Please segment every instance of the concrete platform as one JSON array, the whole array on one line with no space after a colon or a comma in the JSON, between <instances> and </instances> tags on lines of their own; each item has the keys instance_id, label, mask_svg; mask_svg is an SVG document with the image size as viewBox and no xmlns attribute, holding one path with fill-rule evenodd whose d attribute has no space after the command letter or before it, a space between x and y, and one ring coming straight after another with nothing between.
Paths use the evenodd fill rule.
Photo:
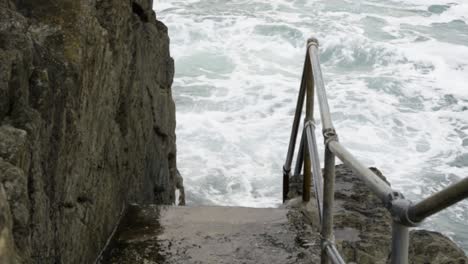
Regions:
<instances>
[{"instance_id":1,"label":"concrete platform","mask_svg":"<svg viewBox=\"0 0 468 264\"><path fill-rule=\"evenodd\" d=\"M164 207L151 205L142 207L132 206L119 227L111 243L99 263L106 264L115 263L126 264L182 263L186 264L197 263L224 263L228 264L243 263L269 264L302 263L319 263L318 253L320 244L317 233L313 231L311 226L304 223L304 214L298 211L288 209L268 208L212 207Z\"/></svg>"}]
</instances>

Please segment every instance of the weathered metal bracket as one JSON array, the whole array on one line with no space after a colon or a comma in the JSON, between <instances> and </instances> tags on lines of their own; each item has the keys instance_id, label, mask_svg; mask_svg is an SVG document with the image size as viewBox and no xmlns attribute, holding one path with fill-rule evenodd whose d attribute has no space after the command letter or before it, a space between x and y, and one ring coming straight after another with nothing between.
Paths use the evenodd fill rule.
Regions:
<instances>
[{"instance_id":1,"label":"weathered metal bracket","mask_svg":"<svg viewBox=\"0 0 468 264\"><path fill-rule=\"evenodd\" d=\"M317 38L311 37L307 40L307 46L308 48L313 45L314 46L319 47L319 42Z\"/></svg>"},{"instance_id":2,"label":"weathered metal bracket","mask_svg":"<svg viewBox=\"0 0 468 264\"><path fill-rule=\"evenodd\" d=\"M305 120L304 127L304 129L310 126L312 129L313 130L315 130L316 126L315 122L313 121L315 120Z\"/></svg>"},{"instance_id":3,"label":"weathered metal bracket","mask_svg":"<svg viewBox=\"0 0 468 264\"><path fill-rule=\"evenodd\" d=\"M417 227L420 223L411 220L408 213L411 206L412 206L412 202L404 197L402 193L397 191L393 191L388 197L388 201L387 202L386 207L391 214L394 221L405 226L410 227Z\"/></svg>"},{"instance_id":4,"label":"weathered metal bracket","mask_svg":"<svg viewBox=\"0 0 468 264\"><path fill-rule=\"evenodd\" d=\"M324 143L327 148L328 148L329 143L333 141L339 141L337 133L334 128L328 128L323 130Z\"/></svg>"}]
</instances>

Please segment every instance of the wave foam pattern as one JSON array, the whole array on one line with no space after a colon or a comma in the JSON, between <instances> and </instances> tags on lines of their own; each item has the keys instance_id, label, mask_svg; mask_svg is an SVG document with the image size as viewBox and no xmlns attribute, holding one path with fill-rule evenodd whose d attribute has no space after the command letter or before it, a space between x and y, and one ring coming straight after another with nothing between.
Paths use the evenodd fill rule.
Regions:
<instances>
[{"instance_id":1,"label":"wave foam pattern","mask_svg":"<svg viewBox=\"0 0 468 264\"><path fill-rule=\"evenodd\" d=\"M374 0L362 1L340 0L277 0L273 1L249 0L228 1L222 0L157 0L154 6L160 19L168 25L172 43L172 53L176 61L176 79L173 87L177 106L179 167L184 176L190 203L268 207L274 207L281 203L281 169L285 157L302 67L307 36L315 35L321 42L321 60L334 121L342 142L366 165L379 167L397 189L401 189L410 199L418 200L468 175L468 4L463 0ZM468 203L464 202L429 219L424 227L443 231L468 250Z\"/></svg>"}]
</instances>

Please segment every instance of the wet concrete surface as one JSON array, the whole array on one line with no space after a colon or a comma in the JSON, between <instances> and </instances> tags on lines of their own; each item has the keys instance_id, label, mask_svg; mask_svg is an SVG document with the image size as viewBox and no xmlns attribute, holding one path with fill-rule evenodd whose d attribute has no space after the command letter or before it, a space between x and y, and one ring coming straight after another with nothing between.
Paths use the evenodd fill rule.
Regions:
<instances>
[{"instance_id":1,"label":"wet concrete surface","mask_svg":"<svg viewBox=\"0 0 468 264\"><path fill-rule=\"evenodd\" d=\"M251 264L292 264L319 263L320 243L318 214L313 193L311 203L303 203L300 196L301 184L289 186L293 196L280 208L200 207L167 207L151 205L129 207L109 246L102 257L100 264L153 264L157 263L192 264ZM351 170L343 165L337 165L336 170L336 185L334 212L334 221L335 241L339 251L348 263L371 264L382 264L389 263L391 252L391 216L380 201ZM410 231L409 263L416 264L426 263L431 264L468 263L468 259L462 250L448 238L439 233L422 230ZM379 177L385 178L378 170L372 168Z\"/></svg>"},{"instance_id":2,"label":"wet concrete surface","mask_svg":"<svg viewBox=\"0 0 468 264\"><path fill-rule=\"evenodd\" d=\"M166 207L150 205L146 206L131 206L100 262L102 264L118 263L123 264L128 264L182 263L186 264L197 263L224 263L228 264L245 263L269 264L282 263L318 263L319 241L318 235L306 221L304 213L299 210L272 208L209 207Z\"/></svg>"}]
</instances>

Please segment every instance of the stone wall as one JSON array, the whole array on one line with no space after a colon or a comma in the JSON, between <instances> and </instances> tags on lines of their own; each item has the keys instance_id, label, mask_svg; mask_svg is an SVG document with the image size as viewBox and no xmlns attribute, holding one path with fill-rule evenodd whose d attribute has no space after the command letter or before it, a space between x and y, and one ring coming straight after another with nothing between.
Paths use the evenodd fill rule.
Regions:
<instances>
[{"instance_id":1,"label":"stone wall","mask_svg":"<svg viewBox=\"0 0 468 264\"><path fill-rule=\"evenodd\" d=\"M171 93L174 65L169 53L169 40L166 27L156 19L151 0L0 0L0 263L93 263L114 228L125 205L130 202L147 203L174 203L174 176L169 171L175 171L176 163L175 131L175 107Z\"/></svg>"}]
</instances>

